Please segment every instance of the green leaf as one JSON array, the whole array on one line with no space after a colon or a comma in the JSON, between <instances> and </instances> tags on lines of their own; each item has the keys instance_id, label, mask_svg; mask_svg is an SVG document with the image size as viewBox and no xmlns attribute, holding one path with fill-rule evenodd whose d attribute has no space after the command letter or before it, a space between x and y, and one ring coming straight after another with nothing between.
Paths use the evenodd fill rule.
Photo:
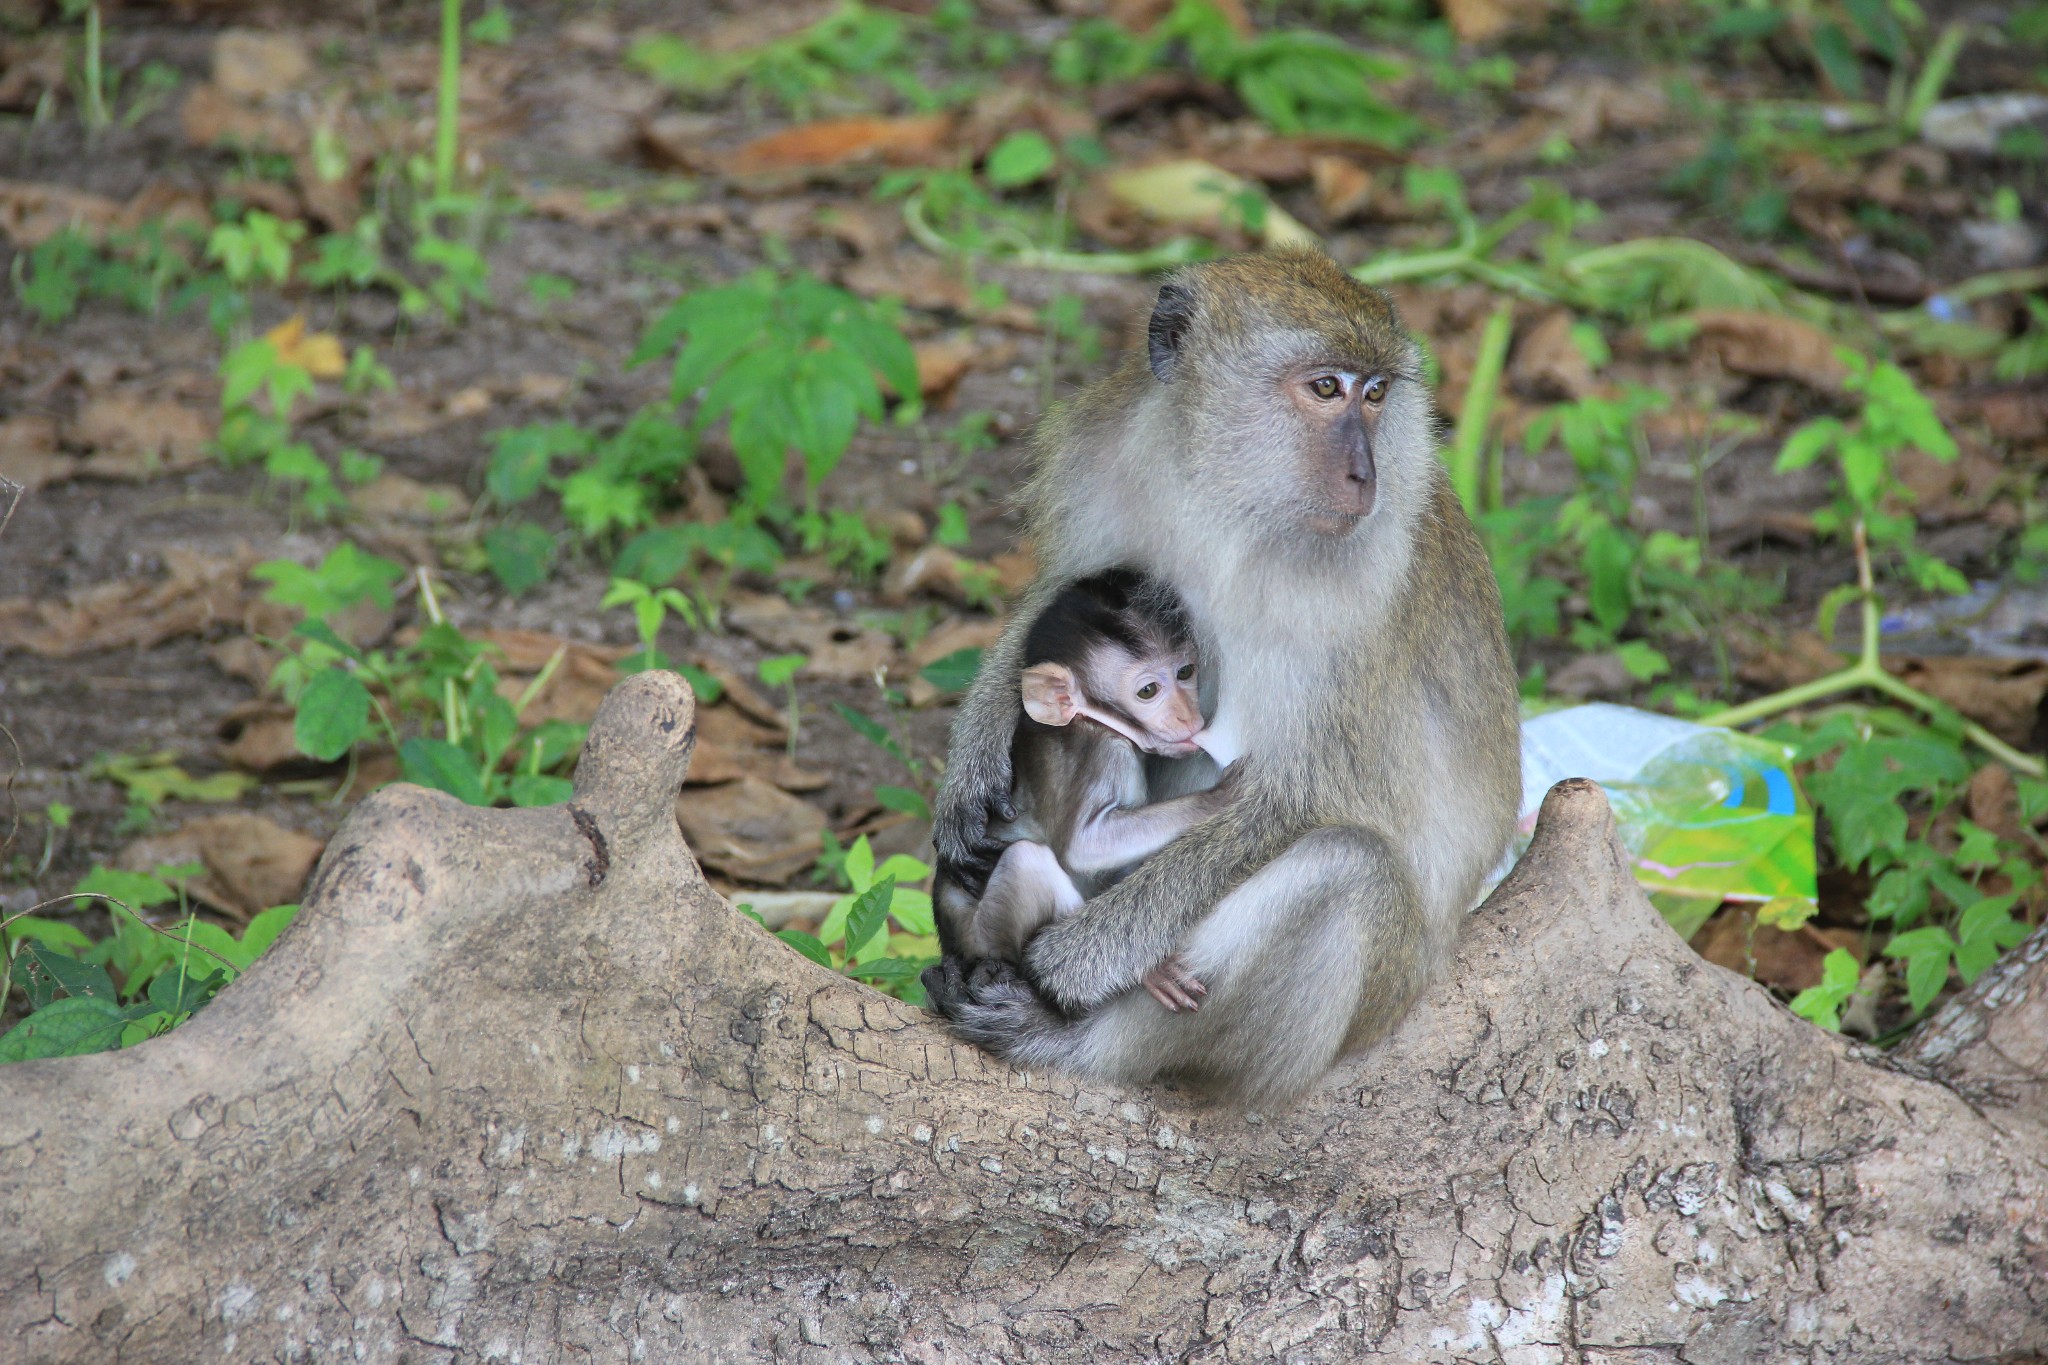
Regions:
<instances>
[{"instance_id":1,"label":"green leaf","mask_svg":"<svg viewBox=\"0 0 2048 1365\"><path fill-rule=\"evenodd\" d=\"M149 1002L169 1016L193 1013L208 1003L228 979L227 973L216 966L203 972L193 971L183 972L165 971L152 980L147 993Z\"/></svg>"},{"instance_id":2,"label":"green leaf","mask_svg":"<svg viewBox=\"0 0 2048 1365\"><path fill-rule=\"evenodd\" d=\"M918 675L942 693L955 693L963 691L971 684L979 668L983 654L982 649L970 647L954 651L925 666Z\"/></svg>"},{"instance_id":3,"label":"green leaf","mask_svg":"<svg viewBox=\"0 0 2048 1365\"><path fill-rule=\"evenodd\" d=\"M919 936L927 936L936 932L933 902L928 893L900 886L891 900L890 916L906 933Z\"/></svg>"},{"instance_id":4,"label":"green leaf","mask_svg":"<svg viewBox=\"0 0 2048 1365\"><path fill-rule=\"evenodd\" d=\"M800 653L791 653L764 658L757 665L757 671L764 684L770 687L781 687L789 684L809 661L808 656Z\"/></svg>"},{"instance_id":5,"label":"green leaf","mask_svg":"<svg viewBox=\"0 0 2048 1365\"><path fill-rule=\"evenodd\" d=\"M937 958L911 958L882 957L848 965L845 974L859 979L890 984L905 984L917 980L926 969L938 962Z\"/></svg>"},{"instance_id":6,"label":"green leaf","mask_svg":"<svg viewBox=\"0 0 2048 1365\"><path fill-rule=\"evenodd\" d=\"M40 943L29 943L16 959L15 970L18 979L27 971L30 981L18 981L29 993L36 1008L48 1003L50 997L46 991L42 1001L36 1002L39 984L51 985L72 997L96 996L108 1000L117 1000L118 994L111 978L100 966L81 962L75 957ZM46 979L45 983L32 983L37 975Z\"/></svg>"},{"instance_id":7,"label":"green leaf","mask_svg":"<svg viewBox=\"0 0 2048 1365\"><path fill-rule=\"evenodd\" d=\"M1905 960L1909 1003L1916 1014L1922 1012L1940 993L1947 983L1949 967L1956 945L1944 929L1931 926L1895 936L1884 948L1885 955Z\"/></svg>"},{"instance_id":8,"label":"green leaf","mask_svg":"<svg viewBox=\"0 0 2048 1365\"><path fill-rule=\"evenodd\" d=\"M247 960L251 962L267 950L294 918L299 908L294 902L268 908L254 916L242 933L240 944Z\"/></svg>"},{"instance_id":9,"label":"green leaf","mask_svg":"<svg viewBox=\"0 0 2048 1365\"><path fill-rule=\"evenodd\" d=\"M868 836L864 834L858 837L846 854L842 863L842 870L850 886L857 892L864 892L873 884L876 873L874 855Z\"/></svg>"},{"instance_id":10,"label":"green leaf","mask_svg":"<svg viewBox=\"0 0 2048 1365\"><path fill-rule=\"evenodd\" d=\"M446 792L471 805L481 806L490 804L477 760L446 740L417 737L406 740L400 749L401 769L404 780Z\"/></svg>"},{"instance_id":11,"label":"green leaf","mask_svg":"<svg viewBox=\"0 0 2048 1365\"><path fill-rule=\"evenodd\" d=\"M812 935L798 930L785 929L777 932L776 937L815 963L830 970L833 966L831 956L825 945Z\"/></svg>"},{"instance_id":12,"label":"green leaf","mask_svg":"<svg viewBox=\"0 0 2048 1365\"><path fill-rule=\"evenodd\" d=\"M85 1055L117 1048L132 1014L112 1000L91 996L60 999L36 1011L0 1038L0 1064L31 1059Z\"/></svg>"},{"instance_id":13,"label":"green leaf","mask_svg":"<svg viewBox=\"0 0 2048 1365\"><path fill-rule=\"evenodd\" d=\"M1832 418L1822 418L1808 423L1795 430L1782 447L1774 466L1776 472L1788 472L1809 466L1829 450L1842 436L1844 429L1842 422Z\"/></svg>"},{"instance_id":14,"label":"green leaf","mask_svg":"<svg viewBox=\"0 0 2048 1365\"><path fill-rule=\"evenodd\" d=\"M574 794L573 784L570 780L554 776L521 773L514 776L509 781L508 790L512 803L520 807L540 807L560 804L570 799Z\"/></svg>"},{"instance_id":15,"label":"green leaf","mask_svg":"<svg viewBox=\"0 0 2048 1365\"><path fill-rule=\"evenodd\" d=\"M1000 188L1013 188L1033 183L1050 173L1056 162L1055 150L1041 133L1025 130L1010 133L1000 140L988 155L984 169L987 181Z\"/></svg>"},{"instance_id":16,"label":"green leaf","mask_svg":"<svg viewBox=\"0 0 2048 1365\"><path fill-rule=\"evenodd\" d=\"M93 940L71 923L37 916L24 916L9 921L5 927L4 934L17 940L26 939L37 941L55 950L75 952L87 948Z\"/></svg>"},{"instance_id":17,"label":"green leaf","mask_svg":"<svg viewBox=\"0 0 2048 1365\"><path fill-rule=\"evenodd\" d=\"M878 785L874 790L875 798L884 808L906 814L921 820L931 820L931 812L928 804L923 796L915 790L898 786Z\"/></svg>"},{"instance_id":18,"label":"green leaf","mask_svg":"<svg viewBox=\"0 0 2048 1365\"><path fill-rule=\"evenodd\" d=\"M556 538L543 527L530 521L515 521L493 528L485 534L483 543L489 568L509 594L520 596L543 583L549 574L557 547Z\"/></svg>"},{"instance_id":19,"label":"green leaf","mask_svg":"<svg viewBox=\"0 0 2048 1365\"><path fill-rule=\"evenodd\" d=\"M94 893L110 897L137 911L177 899L176 890L157 877L146 874L96 867L74 886L74 894Z\"/></svg>"},{"instance_id":20,"label":"green leaf","mask_svg":"<svg viewBox=\"0 0 2048 1365\"><path fill-rule=\"evenodd\" d=\"M879 878L869 889L856 896L847 916L845 938L847 956L852 959L861 959L885 929L890 902L895 890L894 878Z\"/></svg>"},{"instance_id":21,"label":"green leaf","mask_svg":"<svg viewBox=\"0 0 2048 1365\"><path fill-rule=\"evenodd\" d=\"M1860 967L1853 955L1846 950L1837 948L1830 951L1822 963L1822 981L1796 995L1790 1003L1792 1012L1830 1031L1840 1031L1839 1012L1852 996L1860 980Z\"/></svg>"},{"instance_id":22,"label":"green leaf","mask_svg":"<svg viewBox=\"0 0 2048 1365\"><path fill-rule=\"evenodd\" d=\"M367 726L371 703L369 691L352 671L337 667L316 672L300 695L294 722L294 742L301 752L324 763L340 759L360 740Z\"/></svg>"},{"instance_id":23,"label":"green leaf","mask_svg":"<svg viewBox=\"0 0 2048 1365\"><path fill-rule=\"evenodd\" d=\"M908 761L897 741L883 726L843 703L833 702L834 710L861 736L907 765Z\"/></svg>"}]
</instances>

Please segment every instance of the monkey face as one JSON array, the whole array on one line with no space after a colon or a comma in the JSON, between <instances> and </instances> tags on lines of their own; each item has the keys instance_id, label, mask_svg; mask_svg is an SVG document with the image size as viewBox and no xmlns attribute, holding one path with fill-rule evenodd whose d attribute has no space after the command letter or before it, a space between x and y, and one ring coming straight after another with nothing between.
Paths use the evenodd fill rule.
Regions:
<instances>
[{"instance_id":1,"label":"monkey face","mask_svg":"<svg viewBox=\"0 0 2048 1365\"><path fill-rule=\"evenodd\" d=\"M1185 645L1134 655L1112 645L1101 648L1088 661L1083 689L1091 699L1098 699L1105 709L1119 713L1128 726L1116 726L1144 750L1160 755L1185 755L1198 751L1193 741L1204 725L1199 705L1196 661L1192 649Z\"/></svg>"},{"instance_id":2,"label":"monkey face","mask_svg":"<svg viewBox=\"0 0 2048 1365\"><path fill-rule=\"evenodd\" d=\"M1373 511L1377 489L1377 470L1373 455L1374 431L1393 382L1385 373L1363 373L1338 365L1312 365L1289 373L1280 381L1283 393L1299 417L1304 433L1300 447L1310 511L1307 521L1310 531L1320 535L1343 535Z\"/></svg>"}]
</instances>

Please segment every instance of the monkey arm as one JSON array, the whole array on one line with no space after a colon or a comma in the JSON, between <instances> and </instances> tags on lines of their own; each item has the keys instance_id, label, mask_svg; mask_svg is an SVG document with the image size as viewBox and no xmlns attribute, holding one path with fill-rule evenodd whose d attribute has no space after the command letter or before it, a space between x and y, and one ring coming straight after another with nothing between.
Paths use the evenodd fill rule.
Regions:
<instances>
[{"instance_id":1,"label":"monkey arm","mask_svg":"<svg viewBox=\"0 0 2048 1365\"><path fill-rule=\"evenodd\" d=\"M1063 861L1075 872L1086 876L1107 873L1152 856L1182 834L1226 808L1232 793L1219 787L1211 789L1137 807L1116 804L1113 799L1100 802L1075 824L1063 851Z\"/></svg>"},{"instance_id":2,"label":"monkey arm","mask_svg":"<svg viewBox=\"0 0 2048 1365\"><path fill-rule=\"evenodd\" d=\"M1177 948L1189 928L1257 870L1289 847L1311 825L1275 799L1249 792L1165 846L1123 881L1087 902L1079 911L1040 930L1027 948L1024 961L1030 979L1049 1000L1067 1012L1087 1010L1138 984L1147 972Z\"/></svg>"},{"instance_id":3,"label":"monkey arm","mask_svg":"<svg viewBox=\"0 0 2048 1365\"><path fill-rule=\"evenodd\" d=\"M1026 635L1044 608L1072 579L1049 572L1039 574L1018 604L998 641L988 650L951 727L945 775L934 803L933 837L940 869L978 897L1005 844L989 836L990 819L1015 820L1011 747L1022 708L1018 683Z\"/></svg>"}]
</instances>

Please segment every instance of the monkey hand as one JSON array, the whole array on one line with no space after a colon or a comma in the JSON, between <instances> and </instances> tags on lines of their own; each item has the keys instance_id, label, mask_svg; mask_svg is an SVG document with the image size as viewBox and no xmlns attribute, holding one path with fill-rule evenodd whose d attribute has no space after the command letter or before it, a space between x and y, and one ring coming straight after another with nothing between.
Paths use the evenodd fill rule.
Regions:
<instances>
[{"instance_id":1,"label":"monkey hand","mask_svg":"<svg viewBox=\"0 0 2048 1365\"><path fill-rule=\"evenodd\" d=\"M933 836L939 870L977 898L983 894L989 877L1007 842L991 833L991 822L1016 820L1018 814L1012 798L1008 753L1001 753L997 770L976 775L964 762L950 769L937 796L934 812Z\"/></svg>"},{"instance_id":2,"label":"monkey hand","mask_svg":"<svg viewBox=\"0 0 2048 1365\"><path fill-rule=\"evenodd\" d=\"M1171 1013L1184 1009L1191 1012L1200 1009L1198 997L1207 994L1207 987L1191 973L1181 955L1173 954L1164 959L1143 977L1143 987Z\"/></svg>"},{"instance_id":3,"label":"monkey hand","mask_svg":"<svg viewBox=\"0 0 2048 1365\"><path fill-rule=\"evenodd\" d=\"M1136 942L1124 934L1105 934L1099 924L1088 924L1089 909L1099 902L1091 902L1079 914L1050 923L1033 937L1024 952L1024 972L1039 994L1066 1014L1082 1014L1140 983L1146 973L1165 958L1173 943Z\"/></svg>"}]
</instances>

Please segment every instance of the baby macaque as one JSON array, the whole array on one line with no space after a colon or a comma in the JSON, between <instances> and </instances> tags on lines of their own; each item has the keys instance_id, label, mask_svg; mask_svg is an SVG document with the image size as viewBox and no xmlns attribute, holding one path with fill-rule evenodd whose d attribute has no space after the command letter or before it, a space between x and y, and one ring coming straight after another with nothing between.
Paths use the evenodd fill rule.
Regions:
<instances>
[{"instance_id":1,"label":"baby macaque","mask_svg":"<svg viewBox=\"0 0 2048 1365\"><path fill-rule=\"evenodd\" d=\"M1029 630L1021 679L1023 710L1013 744L1015 820L1000 832L1010 839L978 904L955 889L950 913L963 932L965 956L1021 961L1026 943L1044 925L1073 911L1182 833L1228 806L1234 782L1149 804L1145 754L1179 758L1203 752L1204 726L1197 691L1195 642L1180 604L1169 588L1120 569L1077 582L1056 597ZM1206 988L1171 954L1143 977L1144 988L1169 1010L1196 1009Z\"/></svg>"}]
</instances>

